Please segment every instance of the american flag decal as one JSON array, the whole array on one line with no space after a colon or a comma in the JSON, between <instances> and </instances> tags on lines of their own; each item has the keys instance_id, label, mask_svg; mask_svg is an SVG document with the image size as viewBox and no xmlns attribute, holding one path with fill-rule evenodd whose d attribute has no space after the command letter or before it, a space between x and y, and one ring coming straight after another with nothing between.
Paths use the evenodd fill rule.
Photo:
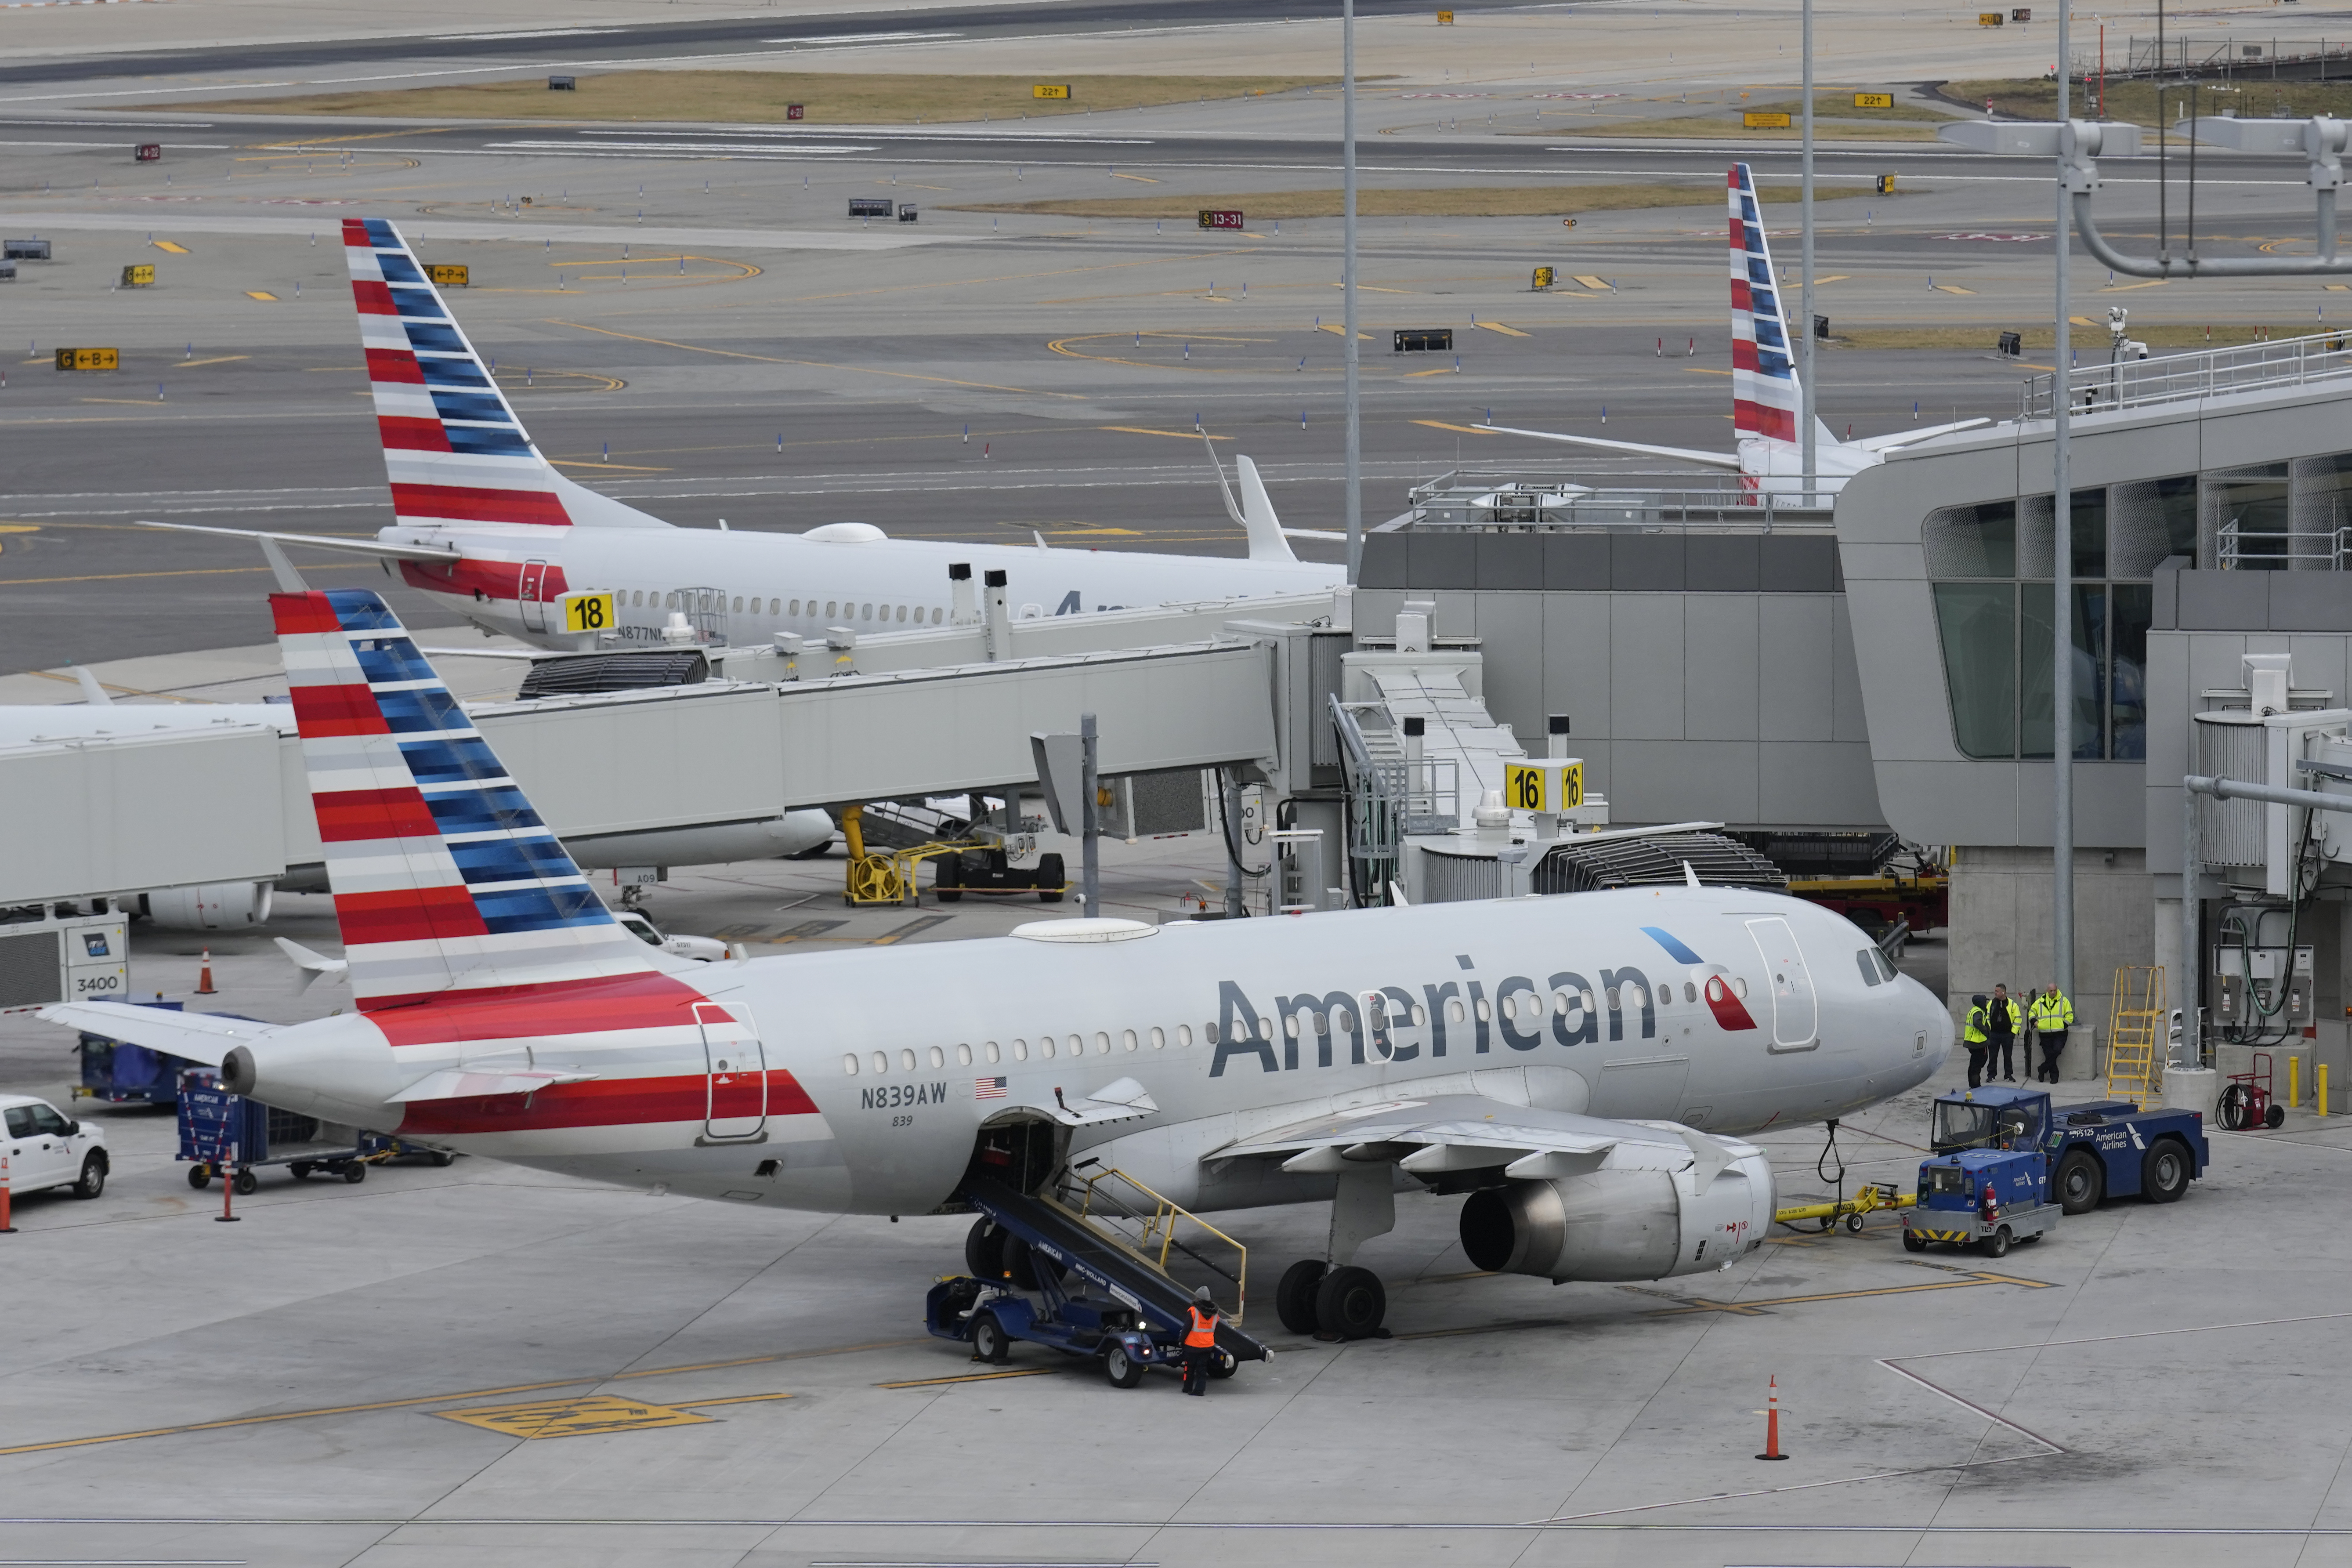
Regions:
<instances>
[{"instance_id":1,"label":"american flag decal","mask_svg":"<svg viewBox=\"0 0 2352 1568\"><path fill-rule=\"evenodd\" d=\"M979 1078L974 1082L974 1100L987 1100L1006 1098L1008 1079L1003 1076Z\"/></svg>"}]
</instances>

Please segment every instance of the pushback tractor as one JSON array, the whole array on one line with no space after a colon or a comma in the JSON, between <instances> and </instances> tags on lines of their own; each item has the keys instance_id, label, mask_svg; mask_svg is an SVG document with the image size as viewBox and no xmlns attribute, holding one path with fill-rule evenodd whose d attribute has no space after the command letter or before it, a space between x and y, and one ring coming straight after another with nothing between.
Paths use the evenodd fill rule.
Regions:
<instances>
[{"instance_id":1,"label":"pushback tractor","mask_svg":"<svg viewBox=\"0 0 2352 1568\"><path fill-rule=\"evenodd\" d=\"M2126 1100L2054 1106L2044 1090L1988 1087L1940 1096L1935 1102L1931 1158L1921 1164L1917 1205L1906 1217L1905 1244L1916 1251L1931 1240L1978 1243L1997 1257L1992 1239L2005 1226L2011 1240L2042 1234L2050 1209L2071 1215L2089 1213L2108 1197L2140 1196L2152 1203L2177 1202L2208 1166L2210 1150L2200 1112L2158 1107L2141 1110ZM1989 1226L1983 1217L1988 1184L2003 1217ZM1972 1205L1978 1215L1971 1226L1958 1211Z\"/></svg>"}]
</instances>

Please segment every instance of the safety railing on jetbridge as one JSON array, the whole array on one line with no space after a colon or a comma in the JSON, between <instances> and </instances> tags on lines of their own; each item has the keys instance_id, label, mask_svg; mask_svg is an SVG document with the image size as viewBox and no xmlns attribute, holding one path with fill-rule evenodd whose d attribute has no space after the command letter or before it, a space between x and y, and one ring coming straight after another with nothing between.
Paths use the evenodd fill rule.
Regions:
<instances>
[{"instance_id":1,"label":"safety railing on jetbridge","mask_svg":"<svg viewBox=\"0 0 2352 1568\"><path fill-rule=\"evenodd\" d=\"M2338 331L2111 363L2076 365L2069 378L2073 411L2078 415L2202 400L2226 395L2300 386L2352 376L2352 334ZM2053 417L2057 376L2049 373L2030 378L2021 385L2020 418L2028 421Z\"/></svg>"},{"instance_id":2,"label":"safety railing on jetbridge","mask_svg":"<svg viewBox=\"0 0 2352 1568\"><path fill-rule=\"evenodd\" d=\"M2241 518L2231 518L2215 531L2216 562L2219 570L2291 571L2344 571L2352 561L2352 527L2338 527L2309 532L2245 529Z\"/></svg>"},{"instance_id":3,"label":"safety railing on jetbridge","mask_svg":"<svg viewBox=\"0 0 2352 1568\"><path fill-rule=\"evenodd\" d=\"M1829 531L1832 525L1833 489L1800 493L1796 478L1703 484L1696 475L1592 474L1590 470L1562 468L1549 473L1543 465L1523 463L1507 471L1456 469L1410 489L1411 510L1398 521L1420 529L1458 528L1474 531L1588 530L1757 533L1787 531Z\"/></svg>"},{"instance_id":4,"label":"safety railing on jetbridge","mask_svg":"<svg viewBox=\"0 0 2352 1568\"><path fill-rule=\"evenodd\" d=\"M1067 1180L1079 1190L1064 1194L1060 1201L1094 1232L1172 1279L1184 1263L1193 1266L1187 1273L1204 1270L1230 1287L1232 1305L1219 1308L1229 1321L1239 1325L1245 1310L1247 1252L1244 1245L1121 1170L1086 1158L1070 1168ZM1222 1297L1227 1292L1212 1284L1212 1294Z\"/></svg>"}]
</instances>

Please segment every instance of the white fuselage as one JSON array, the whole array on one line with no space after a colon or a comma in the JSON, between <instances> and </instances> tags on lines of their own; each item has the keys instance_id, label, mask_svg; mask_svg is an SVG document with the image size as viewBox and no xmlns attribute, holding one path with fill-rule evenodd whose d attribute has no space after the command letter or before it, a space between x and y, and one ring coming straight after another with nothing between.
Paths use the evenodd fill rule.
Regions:
<instances>
[{"instance_id":1,"label":"white fuselage","mask_svg":"<svg viewBox=\"0 0 2352 1568\"><path fill-rule=\"evenodd\" d=\"M745 1024L730 1043L707 1045L693 1028L391 1046L364 1014L323 1020L257 1041L257 1097L288 1109L396 1130L427 1143L626 1184L823 1212L924 1213L949 1202L984 1123L1135 1079L1158 1103L1152 1117L1074 1133L1073 1148L1091 1148L1187 1208L1213 1209L1328 1197L1331 1177L1285 1174L1266 1162L1203 1163L1211 1151L1296 1119L1412 1096L1463 1094L1620 1120L1675 1121L1730 1134L1845 1115L1925 1080L1949 1050L1951 1021L1929 991L1869 967L1869 940L1842 917L1788 898L1731 889L1675 888L1165 927L1140 940L1079 945L1016 937L693 966L682 977ZM562 1089L504 1105L384 1102L442 1068L516 1068L525 1062L594 1073L597 1110L572 1110ZM1384 992L1394 1025L1360 1041L1342 1026L1368 991ZM1711 979L1738 993L1753 1028L1727 1028L1704 994ZM765 1103L743 1099L742 1073L766 1068ZM622 1080L636 1080L642 1114L621 1114Z\"/></svg>"},{"instance_id":2,"label":"white fuselage","mask_svg":"<svg viewBox=\"0 0 2352 1568\"><path fill-rule=\"evenodd\" d=\"M953 604L948 567L967 563L976 595L989 571L1003 570L1010 614L1017 619L1174 603L1295 594L1335 587L1345 582L1345 567L1314 563L896 540L825 540L793 533L664 528L518 526L480 530L394 527L379 534L381 542L458 546L468 562L455 574L431 563L403 563L407 584L439 595L478 625L549 646L565 646L557 602L567 593L611 591L617 595L620 640L656 645L684 589L718 589L726 605L726 640L736 645L762 642L778 631L819 637L836 626L868 634L945 624Z\"/></svg>"}]
</instances>

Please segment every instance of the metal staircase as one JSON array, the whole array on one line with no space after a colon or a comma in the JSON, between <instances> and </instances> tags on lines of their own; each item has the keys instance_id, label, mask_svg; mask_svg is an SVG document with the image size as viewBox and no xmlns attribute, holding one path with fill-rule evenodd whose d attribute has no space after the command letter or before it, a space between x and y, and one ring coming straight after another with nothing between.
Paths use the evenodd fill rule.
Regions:
<instances>
[{"instance_id":1,"label":"metal staircase","mask_svg":"<svg viewBox=\"0 0 2352 1568\"><path fill-rule=\"evenodd\" d=\"M2129 1099L2138 1110L2160 1102L2162 1091L2161 1061L2158 1048L2164 1028L2164 970L2162 966L2119 966L2115 974L2108 1037L2106 1092L2109 1099Z\"/></svg>"}]
</instances>

